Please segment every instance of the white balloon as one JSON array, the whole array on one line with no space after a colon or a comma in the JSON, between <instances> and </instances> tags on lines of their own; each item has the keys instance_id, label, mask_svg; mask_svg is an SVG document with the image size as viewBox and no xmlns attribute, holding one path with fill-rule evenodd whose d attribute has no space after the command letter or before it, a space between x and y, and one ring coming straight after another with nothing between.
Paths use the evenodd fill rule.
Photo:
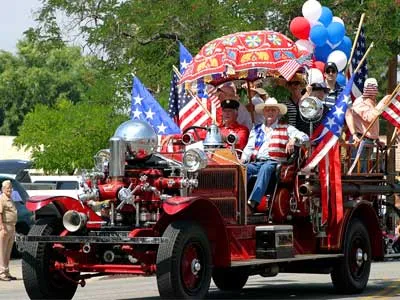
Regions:
<instances>
[{"instance_id":1,"label":"white balloon","mask_svg":"<svg viewBox=\"0 0 400 300\"><path fill-rule=\"evenodd\" d=\"M319 83L324 82L324 78L322 73L319 69L315 68L312 68L307 71L308 76L308 80L307 80L309 85L313 84L314 83Z\"/></svg>"},{"instance_id":2,"label":"white balloon","mask_svg":"<svg viewBox=\"0 0 400 300\"><path fill-rule=\"evenodd\" d=\"M343 71L346 66L347 62L347 57L345 53L343 51L339 50L334 50L336 51L331 52L328 57L327 60L329 62L334 62L338 68L339 72Z\"/></svg>"},{"instance_id":3,"label":"white balloon","mask_svg":"<svg viewBox=\"0 0 400 300\"><path fill-rule=\"evenodd\" d=\"M308 0L303 4L302 9L302 13L305 18L309 21L316 21L320 18L322 11L322 7L319 1L313 0Z\"/></svg>"},{"instance_id":4,"label":"white balloon","mask_svg":"<svg viewBox=\"0 0 400 300\"><path fill-rule=\"evenodd\" d=\"M332 19L332 22L337 22L342 24L343 25L344 25L344 21L340 18L336 16L335 15Z\"/></svg>"},{"instance_id":5,"label":"white balloon","mask_svg":"<svg viewBox=\"0 0 400 300\"><path fill-rule=\"evenodd\" d=\"M299 50L304 51L306 51L313 54L314 46L309 40L301 39L299 41L298 39L295 43Z\"/></svg>"}]
</instances>

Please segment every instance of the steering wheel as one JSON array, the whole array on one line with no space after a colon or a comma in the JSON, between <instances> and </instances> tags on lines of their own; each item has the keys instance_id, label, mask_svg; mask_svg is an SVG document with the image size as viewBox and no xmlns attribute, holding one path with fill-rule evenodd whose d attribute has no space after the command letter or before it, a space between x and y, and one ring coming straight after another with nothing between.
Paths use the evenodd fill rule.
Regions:
<instances>
[{"instance_id":1,"label":"steering wheel","mask_svg":"<svg viewBox=\"0 0 400 300\"><path fill-rule=\"evenodd\" d=\"M193 130L196 140L196 142L202 140L202 139L199 134L198 130L203 130L208 131L208 127L200 126L191 126L187 128L182 132L182 135L186 134L188 131Z\"/></svg>"}]
</instances>

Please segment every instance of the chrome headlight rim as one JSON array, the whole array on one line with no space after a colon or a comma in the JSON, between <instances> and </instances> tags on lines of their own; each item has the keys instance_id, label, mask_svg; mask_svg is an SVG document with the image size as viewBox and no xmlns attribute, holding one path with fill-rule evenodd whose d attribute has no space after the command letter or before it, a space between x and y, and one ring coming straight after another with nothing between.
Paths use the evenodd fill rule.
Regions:
<instances>
[{"instance_id":1,"label":"chrome headlight rim","mask_svg":"<svg viewBox=\"0 0 400 300\"><path fill-rule=\"evenodd\" d=\"M185 152L183 156L183 165L185 169L189 172L195 172L200 170L206 167L208 163L208 159L206 154L203 150L194 148L186 151Z\"/></svg>"},{"instance_id":2,"label":"chrome headlight rim","mask_svg":"<svg viewBox=\"0 0 400 300\"><path fill-rule=\"evenodd\" d=\"M312 96L304 98L300 101L299 106L299 111L301 116L305 119L311 122L320 120L323 114L323 104L321 100L316 97Z\"/></svg>"}]
</instances>

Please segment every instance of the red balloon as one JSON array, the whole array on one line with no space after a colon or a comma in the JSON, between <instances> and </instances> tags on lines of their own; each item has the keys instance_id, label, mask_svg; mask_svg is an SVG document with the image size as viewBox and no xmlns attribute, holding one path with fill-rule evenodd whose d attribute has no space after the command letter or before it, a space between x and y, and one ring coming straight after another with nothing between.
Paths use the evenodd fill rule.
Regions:
<instances>
[{"instance_id":1,"label":"red balloon","mask_svg":"<svg viewBox=\"0 0 400 300\"><path fill-rule=\"evenodd\" d=\"M291 21L290 26L290 31L296 38L301 39L308 39L310 31L310 24L308 20L306 18L302 17L296 17Z\"/></svg>"},{"instance_id":2,"label":"red balloon","mask_svg":"<svg viewBox=\"0 0 400 300\"><path fill-rule=\"evenodd\" d=\"M322 73L323 75L324 73L325 63L321 61L314 61L313 64L313 68L315 68L319 69Z\"/></svg>"}]
</instances>

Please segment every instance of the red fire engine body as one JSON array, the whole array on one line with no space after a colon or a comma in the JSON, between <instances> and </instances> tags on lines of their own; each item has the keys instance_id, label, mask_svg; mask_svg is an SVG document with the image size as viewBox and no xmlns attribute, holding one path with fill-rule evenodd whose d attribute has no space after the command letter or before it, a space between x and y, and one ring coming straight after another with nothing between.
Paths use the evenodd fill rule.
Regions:
<instances>
[{"instance_id":1,"label":"red fire engine body","mask_svg":"<svg viewBox=\"0 0 400 300\"><path fill-rule=\"evenodd\" d=\"M304 161L304 149L300 149L290 162L277 166L276 181L269 186L263 203L257 213L252 213L247 206L247 197L254 181L246 179L246 167L240 163L234 150L210 144L203 150L194 148L176 153L156 153L157 137L148 123L140 121L127 121L119 127L110 141L110 148L100 151L96 156L96 170L85 175L85 193L79 196L79 200L67 197L30 197L27 207L36 213L36 223L27 236L18 238L24 249L22 265L24 283L29 297L35 299L72 299L79 284L83 286L86 278L111 274L156 275L160 296L166 298L202 298L206 296L212 277L219 290L241 290L250 275L275 276L280 272L301 273L330 273L333 284L339 292L352 293L362 292L368 281L371 261L384 259L385 251L382 227L385 223L382 209L386 196L398 192L400 187L388 183L382 166L385 161L383 156L367 163L378 165L372 173L355 172L351 175L342 175L344 218L339 222L321 223L321 199L318 173L302 174L299 170ZM344 174L352 158L344 145L342 151L342 168Z\"/></svg>"}]
</instances>

